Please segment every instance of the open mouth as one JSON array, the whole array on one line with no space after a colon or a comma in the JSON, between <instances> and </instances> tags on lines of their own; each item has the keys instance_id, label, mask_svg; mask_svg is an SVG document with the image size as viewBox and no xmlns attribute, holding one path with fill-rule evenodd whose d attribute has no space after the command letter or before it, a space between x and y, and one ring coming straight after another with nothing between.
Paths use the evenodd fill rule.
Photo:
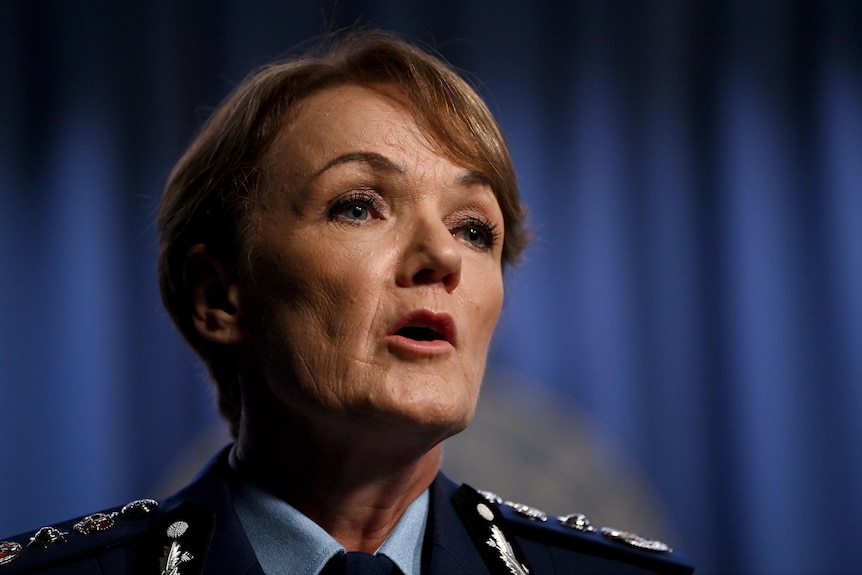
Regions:
<instances>
[{"instance_id":1,"label":"open mouth","mask_svg":"<svg viewBox=\"0 0 862 575\"><path fill-rule=\"evenodd\" d=\"M394 325L389 334L407 340L421 344L430 345L446 343L456 346L457 332L455 324L451 316L445 313L436 313L426 310L418 310L409 313Z\"/></svg>"},{"instance_id":2,"label":"open mouth","mask_svg":"<svg viewBox=\"0 0 862 575\"><path fill-rule=\"evenodd\" d=\"M418 341L427 341L446 340L442 333L430 327L416 326L405 326L397 331L396 334L406 338Z\"/></svg>"}]
</instances>

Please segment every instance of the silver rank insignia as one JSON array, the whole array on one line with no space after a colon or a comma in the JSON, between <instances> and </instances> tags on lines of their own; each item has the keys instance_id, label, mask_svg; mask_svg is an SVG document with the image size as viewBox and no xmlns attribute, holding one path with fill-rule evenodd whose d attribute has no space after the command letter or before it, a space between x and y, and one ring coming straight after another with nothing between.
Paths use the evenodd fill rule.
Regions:
<instances>
[{"instance_id":1,"label":"silver rank insignia","mask_svg":"<svg viewBox=\"0 0 862 575\"><path fill-rule=\"evenodd\" d=\"M500 558L513 575L528 575L529 571L524 565L519 562L511 545L500 528L494 523L495 516L492 510L484 503L477 503L476 510L479 516L490 523L491 532L491 536L486 542L487 545L495 549L499 554Z\"/></svg>"},{"instance_id":2,"label":"silver rank insignia","mask_svg":"<svg viewBox=\"0 0 862 575\"><path fill-rule=\"evenodd\" d=\"M543 522L547 522L547 514L544 512L534 507L522 503L507 501L503 503L513 508L518 514L533 520Z\"/></svg>"},{"instance_id":3,"label":"silver rank insignia","mask_svg":"<svg viewBox=\"0 0 862 575\"><path fill-rule=\"evenodd\" d=\"M577 513L569 514L557 518L560 523L565 526L583 532L595 532L596 528L592 526L585 515Z\"/></svg>"},{"instance_id":4,"label":"silver rank insignia","mask_svg":"<svg viewBox=\"0 0 862 575\"><path fill-rule=\"evenodd\" d=\"M511 545L500 528L496 525L491 525L491 538L486 541L489 546L497 550L501 558L513 575L528 575L529 571L526 566L522 565L517 559Z\"/></svg>"},{"instance_id":5,"label":"silver rank insignia","mask_svg":"<svg viewBox=\"0 0 862 575\"><path fill-rule=\"evenodd\" d=\"M137 519L145 517L157 509L160 503L152 499L138 499L127 504L121 509L121 513L124 518L133 519Z\"/></svg>"},{"instance_id":6,"label":"silver rank insignia","mask_svg":"<svg viewBox=\"0 0 862 575\"><path fill-rule=\"evenodd\" d=\"M0 565L4 565L13 561L19 556L22 550L22 547L19 543L10 541L0 541Z\"/></svg>"},{"instance_id":7,"label":"silver rank insignia","mask_svg":"<svg viewBox=\"0 0 862 575\"><path fill-rule=\"evenodd\" d=\"M478 490L477 492L483 497L490 502L494 504L499 505L504 503L503 499L496 494L492 492L484 490Z\"/></svg>"},{"instance_id":8,"label":"silver rank insignia","mask_svg":"<svg viewBox=\"0 0 862 575\"><path fill-rule=\"evenodd\" d=\"M62 532L54 527L42 527L31 537L26 547L37 545L44 549L56 543L65 543L67 532Z\"/></svg>"},{"instance_id":9,"label":"silver rank insignia","mask_svg":"<svg viewBox=\"0 0 862 575\"><path fill-rule=\"evenodd\" d=\"M602 527L601 532L606 538L623 543L636 548L661 553L672 553L672 548L660 541L650 540L631 533L607 527Z\"/></svg>"},{"instance_id":10,"label":"silver rank insignia","mask_svg":"<svg viewBox=\"0 0 862 575\"><path fill-rule=\"evenodd\" d=\"M116 512L110 513L95 513L87 516L72 526L79 534L86 535L96 532L106 531L114 526L114 518L120 513Z\"/></svg>"},{"instance_id":11,"label":"silver rank insignia","mask_svg":"<svg viewBox=\"0 0 862 575\"><path fill-rule=\"evenodd\" d=\"M164 547L164 554L160 561L161 575L180 575L179 567L184 563L192 560L193 556L189 553L182 550L179 540L186 532L190 526L186 522L182 521L176 521L169 526L165 534L173 540L170 545Z\"/></svg>"},{"instance_id":12,"label":"silver rank insignia","mask_svg":"<svg viewBox=\"0 0 862 575\"><path fill-rule=\"evenodd\" d=\"M463 484L453 495L451 500L475 546L492 575L530 575L531 571L520 547L517 541L507 529L507 522L499 509L504 503L498 496L488 492L479 492ZM513 505L505 502L506 506Z\"/></svg>"}]
</instances>

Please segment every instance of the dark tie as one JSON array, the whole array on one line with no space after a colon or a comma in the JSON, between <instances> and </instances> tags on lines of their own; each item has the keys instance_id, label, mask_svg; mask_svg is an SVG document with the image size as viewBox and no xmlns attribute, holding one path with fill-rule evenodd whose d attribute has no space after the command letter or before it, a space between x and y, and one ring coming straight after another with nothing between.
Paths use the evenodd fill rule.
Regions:
<instances>
[{"instance_id":1,"label":"dark tie","mask_svg":"<svg viewBox=\"0 0 862 575\"><path fill-rule=\"evenodd\" d=\"M351 552L347 553L339 553L332 557L319 575L402 575L400 571L389 558L384 555L373 555L361 552Z\"/></svg>"}]
</instances>

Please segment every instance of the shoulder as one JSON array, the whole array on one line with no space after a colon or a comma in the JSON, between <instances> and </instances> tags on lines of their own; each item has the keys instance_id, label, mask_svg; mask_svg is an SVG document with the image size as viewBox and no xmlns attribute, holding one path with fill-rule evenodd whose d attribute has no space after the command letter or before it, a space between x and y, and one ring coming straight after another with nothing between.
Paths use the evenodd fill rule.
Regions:
<instances>
[{"instance_id":1,"label":"shoulder","mask_svg":"<svg viewBox=\"0 0 862 575\"><path fill-rule=\"evenodd\" d=\"M182 565L181 573L188 575L201 571L210 557L217 568L233 561L223 572L242 572L255 560L232 509L227 478L227 448L213 458L192 483L176 494L161 502L150 499L135 500L130 503L0 540L0 575L51 573L82 575L109 573L147 573L174 572Z\"/></svg>"},{"instance_id":2,"label":"shoulder","mask_svg":"<svg viewBox=\"0 0 862 575\"><path fill-rule=\"evenodd\" d=\"M118 573L152 573L165 572L183 565L183 573L200 572L210 546L215 519L211 513L199 505L189 501L159 503L149 498L131 502L121 507L106 510L75 519L40 528L0 542L0 575L55 573L86 575L109 572Z\"/></svg>"},{"instance_id":3,"label":"shoulder","mask_svg":"<svg viewBox=\"0 0 862 575\"><path fill-rule=\"evenodd\" d=\"M124 506L105 510L31 531L0 541L0 575L38 572L63 566L69 567L68 572L87 573L89 568L97 569L100 554L108 550L115 550L120 554L125 546L141 537L151 526L158 516L159 503L151 499L134 500ZM80 569L72 569L71 565L77 565Z\"/></svg>"},{"instance_id":4,"label":"shoulder","mask_svg":"<svg viewBox=\"0 0 862 575\"><path fill-rule=\"evenodd\" d=\"M491 493L478 491L464 484L454 494L451 499L476 544L484 554L487 562L505 563L510 572L517 573L520 560L525 572L538 573L547 572L564 573L573 572L576 564L579 573L602 573L611 571L615 573L685 575L693 572L693 568L687 558L664 543L642 537L620 529L593 526L586 517L580 514L553 516L531 506L505 500Z\"/></svg>"}]
</instances>

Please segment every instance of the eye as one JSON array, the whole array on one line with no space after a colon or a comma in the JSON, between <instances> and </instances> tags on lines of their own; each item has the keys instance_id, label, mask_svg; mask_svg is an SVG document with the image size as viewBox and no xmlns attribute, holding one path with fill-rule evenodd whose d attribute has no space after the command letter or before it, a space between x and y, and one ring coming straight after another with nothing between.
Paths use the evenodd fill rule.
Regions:
<instances>
[{"instance_id":1,"label":"eye","mask_svg":"<svg viewBox=\"0 0 862 575\"><path fill-rule=\"evenodd\" d=\"M337 200L330 210L330 218L353 222L364 222L369 220L373 217L375 213L380 213L379 203L376 197L368 193L362 192L355 192Z\"/></svg>"},{"instance_id":2,"label":"eye","mask_svg":"<svg viewBox=\"0 0 862 575\"><path fill-rule=\"evenodd\" d=\"M484 231L472 226L468 227L456 231L456 235L458 235L469 243L479 246L484 246L487 242L486 235Z\"/></svg>"},{"instance_id":3,"label":"eye","mask_svg":"<svg viewBox=\"0 0 862 575\"><path fill-rule=\"evenodd\" d=\"M496 230L496 226L484 220L477 218L471 218L452 229L452 235L479 249L486 251L495 246L499 238L499 234Z\"/></svg>"},{"instance_id":4,"label":"eye","mask_svg":"<svg viewBox=\"0 0 862 575\"><path fill-rule=\"evenodd\" d=\"M370 215L369 209L365 206L360 204L353 204L340 209L340 215L349 219L358 220L367 220Z\"/></svg>"}]
</instances>

